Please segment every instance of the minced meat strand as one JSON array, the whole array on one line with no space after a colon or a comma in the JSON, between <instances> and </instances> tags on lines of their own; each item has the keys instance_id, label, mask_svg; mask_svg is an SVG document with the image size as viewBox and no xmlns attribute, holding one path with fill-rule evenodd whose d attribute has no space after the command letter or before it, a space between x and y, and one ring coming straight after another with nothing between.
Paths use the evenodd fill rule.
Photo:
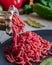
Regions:
<instances>
[{"instance_id":1,"label":"minced meat strand","mask_svg":"<svg viewBox=\"0 0 52 65\"><path fill-rule=\"evenodd\" d=\"M28 65L32 65L32 62L41 62L42 61L41 58L44 58L48 55L52 55L52 52L50 52L51 46L52 48L52 43L44 39L40 36L34 32L29 31L22 33L24 34L18 34L23 31L25 25L20 17L15 13L13 16L12 23L13 37L13 44L6 48L5 52L6 54L6 58L9 62L13 63L13 62L18 65L23 65L27 64Z\"/></svg>"}]
</instances>

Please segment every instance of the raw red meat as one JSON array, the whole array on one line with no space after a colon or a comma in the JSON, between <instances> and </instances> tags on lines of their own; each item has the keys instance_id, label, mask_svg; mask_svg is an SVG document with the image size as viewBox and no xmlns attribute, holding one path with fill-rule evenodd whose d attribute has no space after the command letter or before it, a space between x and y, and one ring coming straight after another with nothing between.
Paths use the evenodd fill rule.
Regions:
<instances>
[{"instance_id":1,"label":"raw red meat","mask_svg":"<svg viewBox=\"0 0 52 65\"><path fill-rule=\"evenodd\" d=\"M52 48L52 43L48 41L47 41L37 34L33 32L28 31L22 34L18 34L22 31L23 31L23 29L25 25L20 17L15 13L13 16L12 23L13 37L13 44L10 46L6 48L5 52L7 55L6 54L6 58L9 62L13 62L18 65L25 65L27 62L28 65L32 65L31 62L40 62L43 61L39 58L45 58L48 54L52 55L52 52L50 52L51 46Z\"/></svg>"}]
</instances>

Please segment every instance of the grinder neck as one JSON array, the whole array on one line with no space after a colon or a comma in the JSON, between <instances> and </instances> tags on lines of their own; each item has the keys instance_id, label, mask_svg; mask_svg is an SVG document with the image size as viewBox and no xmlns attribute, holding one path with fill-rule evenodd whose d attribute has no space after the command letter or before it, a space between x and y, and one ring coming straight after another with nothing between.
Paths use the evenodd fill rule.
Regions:
<instances>
[{"instance_id":1,"label":"grinder neck","mask_svg":"<svg viewBox=\"0 0 52 65\"><path fill-rule=\"evenodd\" d=\"M0 30L4 30L8 35L11 35L12 31L12 17L14 13L17 13L19 15L18 9L16 8L12 5L10 6L8 11L3 11L1 15L0 13Z\"/></svg>"}]
</instances>

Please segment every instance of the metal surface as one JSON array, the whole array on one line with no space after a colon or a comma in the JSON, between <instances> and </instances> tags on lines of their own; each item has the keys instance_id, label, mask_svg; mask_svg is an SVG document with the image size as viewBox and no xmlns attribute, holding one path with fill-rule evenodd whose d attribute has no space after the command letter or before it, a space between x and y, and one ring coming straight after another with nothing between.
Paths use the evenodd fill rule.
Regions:
<instances>
[{"instance_id":1,"label":"metal surface","mask_svg":"<svg viewBox=\"0 0 52 65\"><path fill-rule=\"evenodd\" d=\"M11 35L12 32L12 18L14 13L17 13L19 15L18 9L16 8L12 5L10 7L8 11L0 11L0 22L1 24L0 24L0 30L3 30L4 29L6 31L7 34ZM3 26L3 23L4 23L4 26ZM4 28L4 27L6 27ZM7 28L5 29L5 28Z\"/></svg>"}]
</instances>

